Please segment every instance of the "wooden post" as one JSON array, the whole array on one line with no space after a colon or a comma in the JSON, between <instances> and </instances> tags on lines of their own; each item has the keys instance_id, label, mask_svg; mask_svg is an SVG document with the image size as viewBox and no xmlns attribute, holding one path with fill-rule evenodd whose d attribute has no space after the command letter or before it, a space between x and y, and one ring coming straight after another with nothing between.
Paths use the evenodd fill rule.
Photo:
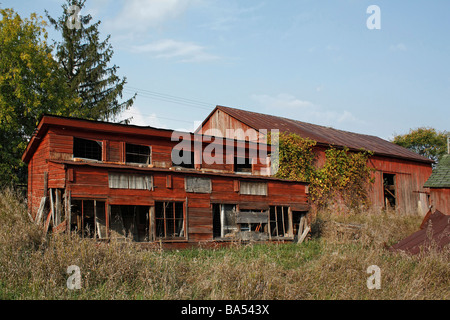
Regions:
<instances>
[{"instance_id":1,"label":"wooden post","mask_svg":"<svg viewBox=\"0 0 450 320\"><path fill-rule=\"evenodd\" d=\"M37 212L35 221L38 225L42 223L41 222L43 215L45 207L47 197L43 197L41 200L41 202L39 208Z\"/></svg>"},{"instance_id":2,"label":"wooden post","mask_svg":"<svg viewBox=\"0 0 450 320\"><path fill-rule=\"evenodd\" d=\"M68 222L67 225L67 230L70 234L71 230L71 191L67 191L67 189L66 188L66 193L68 193L67 200L67 208L66 213L67 217L66 218Z\"/></svg>"},{"instance_id":3,"label":"wooden post","mask_svg":"<svg viewBox=\"0 0 450 320\"><path fill-rule=\"evenodd\" d=\"M293 231L293 216L291 207L289 207L288 210L288 231L289 237L293 237L294 236Z\"/></svg>"},{"instance_id":4,"label":"wooden post","mask_svg":"<svg viewBox=\"0 0 450 320\"><path fill-rule=\"evenodd\" d=\"M53 193L53 189L50 189L50 211L52 220L55 225L55 213L54 204Z\"/></svg>"},{"instance_id":5,"label":"wooden post","mask_svg":"<svg viewBox=\"0 0 450 320\"><path fill-rule=\"evenodd\" d=\"M43 197L47 197L48 185L48 172L44 172L44 184Z\"/></svg>"},{"instance_id":6,"label":"wooden post","mask_svg":"<svg viewBox=\"0 0 450 320\"><path fill-rule=\"evenodd\" d=\"M225 224L225 207L222 203L220 206L220 214L221 230L221 238L224 238L225 234L224 226Z\"/></svg>"},{"instance_id":7,"label":"wooden post","mask_svg":"<svg viewBox=\"0 0 450 320\"><path fill-rule=\"evenodd\" d=\"M154 205L149 207L149 240L150 242L155 241L155 232L156 234L155 225L155 207Z\"/></svg>"},{"instance_id":8,"label":"wooden post","mask_svg":"<svg viewBox=\"0 0 450 320\"><path fill-rule=\"evenodd\" d=\"M54 219L55 226L59 225L61 222L61 192L59 189L55 189L55 221Z\"/></svg>"}]
</instances>

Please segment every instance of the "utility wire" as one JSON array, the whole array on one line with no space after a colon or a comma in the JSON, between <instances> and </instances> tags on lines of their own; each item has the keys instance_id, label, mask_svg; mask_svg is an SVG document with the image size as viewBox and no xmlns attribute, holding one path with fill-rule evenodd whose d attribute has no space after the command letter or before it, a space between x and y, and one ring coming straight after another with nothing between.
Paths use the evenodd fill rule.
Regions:
<instances>
[{"instance_id":1,"label":"utility wire","mask_svg":"<svg viewBox=\"0 0 450 320\"><path fill-rule=\"evenodd\" d=\"M176 96L167 94L160 93L148 90L142 89L137 88L129 86L125 86L124 91L131 94L136 93L140 96L151 99L159 100L162 101L176 104L181 105L188 107L196 108L206 110L211 110L214 104L201 101Z\"/></svg>"}]
</instances>

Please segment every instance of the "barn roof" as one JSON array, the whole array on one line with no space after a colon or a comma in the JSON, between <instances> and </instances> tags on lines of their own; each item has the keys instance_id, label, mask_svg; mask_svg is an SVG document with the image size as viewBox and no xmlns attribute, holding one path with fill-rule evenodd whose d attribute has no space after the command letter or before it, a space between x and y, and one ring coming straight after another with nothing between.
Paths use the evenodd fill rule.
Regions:
<instances>
[{"instance_id":1,"label":"barn roof","mask_svg":"<svg viewBox=\"0 0 450 320\"><path fill-rule=\"evenodd\" d=\"M450 188L450 154L445 154L442 158L437 166L433 171L430 177L425 184L424 187L435 188Z\"/></svg>"},{"instance_id":2,"label":"barn roof","mask_svg":"<svg viewBox=\"0 0 450 320\"><path fill-rule=\"evenodd\" d=\"M233 108L221 106L217 106L205 120L203 124L218 110L222 111L241 122L256 130L267 129L278 129L282 132L294 133L299 135L304 138L308 138L314 140L319 144L324 145L331 145L339 147L347 147L354 150L364 149L373 152L378 155L399 158L428 163L432 163L433 161L414 152L395 144L375 136L355 133L336 129L272 115L264 114Z\"/></svg>"}]
</instances>

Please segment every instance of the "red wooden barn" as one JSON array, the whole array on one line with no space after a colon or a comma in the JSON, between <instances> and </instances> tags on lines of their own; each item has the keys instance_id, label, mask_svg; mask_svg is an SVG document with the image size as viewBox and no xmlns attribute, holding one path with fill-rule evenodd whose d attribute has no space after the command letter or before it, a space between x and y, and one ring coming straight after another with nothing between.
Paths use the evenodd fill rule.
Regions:
<instances>
[{"instance_id":1,"label":"red wooden barn","mask_svg":"<svg viewBox=\"0 0 450 320\"><path fill-rule=\"evenodd\" d=\"M363 149L375 152L369 161L369 165L376 169L375 176L375 182L371 188L370 193L371 203L376 207L392 206L398 211L411 213L419 211L423 216L428 210L427 198L430 189L422 187L432 173L432 161L409 150L375 136L353 133L285 118L221 106L217 106L204 121L196 131L198 133L212 134L229 138L233 138L236 133L239 138L251 141L265 141L266 137L263 130L277 129L281 132L291 132L316 141L317 165L322 166L325 161L325 150L331 146L339 148L346 147L353 151ZM253 134L257 130L259 135L252 137L244 134L249 131Z\"/></svg>"},{"instance_id":2,"label":"red wooden barn","mask_svg":"<svg viewBox=\"0 0 450 320\"><path fill-rule=\"evenodd\" d=\"M140 242L154 242L181 247L202 242L212 243L236 240L294 240L303 225L304 218L309 208L306 183L282 180L263 175L267 166L265 161L241 162L237 150L244 150L244 155L252 154L253 150L267 152L267 145L226 139L226 145L232 152L221 153L219 144L204 137L190 133L146 127L85 120L54 116L43 116L21 159L28 164L28 205L32 218L55 231L65 230L79 233L83 236L101 239L129 239ZM212 162L200 155L208 150L217 159L225 160ZM179 158L196 161L174 161L175 154ZM185 147L194 145L193 150Z\"/></svg>"}]
</instances>

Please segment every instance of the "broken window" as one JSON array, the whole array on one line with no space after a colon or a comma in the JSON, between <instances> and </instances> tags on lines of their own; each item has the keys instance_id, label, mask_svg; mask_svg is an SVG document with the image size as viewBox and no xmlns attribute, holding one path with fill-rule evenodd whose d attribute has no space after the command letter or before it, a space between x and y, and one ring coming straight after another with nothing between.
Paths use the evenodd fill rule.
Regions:
<instances>
[{"instance_id":1,"label":"broken window","mask_svg":"<svg viewBox=\"0 0 450 320\"><path fill-rule=\"evenodd\" d=\"M155 230L157 239L170 240L185 239L186 235L185 229L184 208L184 202L155 202Z\"/></svg>"},{"instance_id":2,"label":"broken window","mask_svg":"<svg viewBox=\"0 0 450 320\"><path fill-rule=\"evenodd\" d=\"M147 165L151 163L151 150L149 146L147 146L132 144L126 143L126 162L129 163L143 164L147 164Z\"/></svg>"},{"instance_id":3,"label":"broken window","mask_svg":"<svg viewBox=\"0 0 450 320\"><path fill-rule=\"evenodd\" d=\"M109 184L109 188L114 189L126 189L147 190L153 190L153 177L146 175L127 174L119 173L109 173L108 176Z\"/></svg>"},{"instance_id":4,"label":"broken window","mask_svg":"<svg viewBox=\"0 0 450 320\"><path fill-rule=\"evenodd\" d=\"M102 142L98 141L79 138L74 137L73 146L73 158L79 158L95 160L102 161Z\"/></svg>"},{"instance_id":5,"label":"broken window","mask_svg":"<svg viewBox=\"0 0 450 320\"><path fill-rule=\"evenodd\" d=\"M213 238L222 238L233 237L237 233L238 229L236 222L236 206L228 204L213 204Z\"/></svg>"},{"instance_id":6,"label":"broken window","mask_svg":"<svg viewBox=\"0 0 450 320\"><path fill-rule=\"evenodd\" d=\"M149 206L137 206L115 205L111 205L111 215L110 228L111 238L118 239L127 239L138 242L144 242L149 241Z\"/></svg>"},{"instance_id":7,"label":"broken window","mask_svg":"<svg viewBox=\"0 0 450 320\"><path fill-rule=\"evenodd\" d=\"M240 184L240 193L244 195L260 195L267 196L267 183L261 182L253 182L241 181Z\"/></svg>"},{"instance_id":8,"label":"broken window","mask_svg":"<svg viewBox=\"0 0 450 320\"><path fill-rule=\"evenodd\" d=\"M396 178L395 174L389 174L383 173L383 179L384 197L385 207L386 209L390 207L390 208L395 209L396 205L396 191L395 182Z\"/></svg>"},{"instance_id":9,"label":"broken window","mask_svg":"<svg viewBox=\"0 0 450 320\"><path fill-rule=\"evenodd\" d=\"M237 173L252 173L252 161L250 158L244 157L235 157L234 160L234 171Z\"/></svg>"},{"instance_id":10,"label":"broken window","mask_svg":"<svg viewBox=\"0 0 450 320\"><path fill-rule=\"evenodd\" d=\"M172 165L184 168L193 169L195 168L195 163L194 152L192 151L188 151L183 149L179 150L177 149L173 149L172 152Z\"/></svg>"},{"instance_id":11,"label":"broken window","mask_svg":"<svg viewBox=\"0 0 450 320\"><path fill-rule=\"evenodd\" d=\"M288 237L290 232L290 228L289 227L290 223L289 218L289 212L288 207L280 206L271 206L270 209L269 219L270 229L270 235L273 237Z\"/></svg>"},{"instance_id":12,"label":"broken window","mask_svg":"<svg viewBox=\"0 0 450 320\"><path fill-rule=\"evenodd\" d=\"M108 238L106 227L106 210L105 201L93 200L72 200L71 217L71 230L80 233L84 237L103 239Z\"/></svg>"}]
</instances>

